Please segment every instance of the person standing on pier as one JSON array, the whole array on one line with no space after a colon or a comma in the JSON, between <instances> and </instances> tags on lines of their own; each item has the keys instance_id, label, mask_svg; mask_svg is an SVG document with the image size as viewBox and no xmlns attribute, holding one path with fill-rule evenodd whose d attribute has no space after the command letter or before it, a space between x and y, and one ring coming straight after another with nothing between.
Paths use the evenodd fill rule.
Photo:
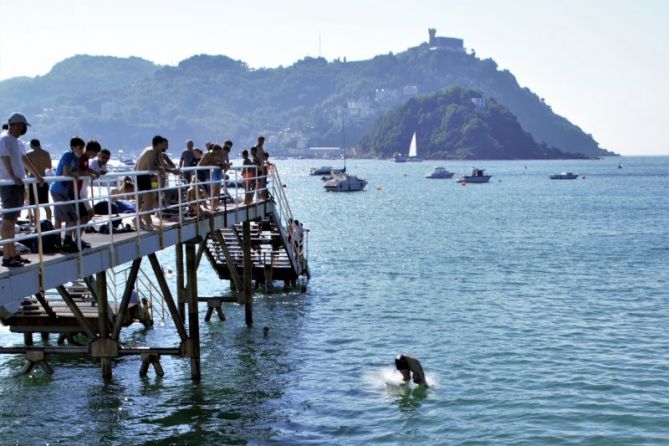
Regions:
<instances>
[{"instance_id":1,"label":"person standing on pier","mask_svg":"<svg viewBox=\"0 0 669 446\"><path fill-rule=\"evenodd\" d=\"M50 153L41 147L41 142L37 139L32 139L30 143L31 150L26 155L32 164L38 171L43 178L46 171L52 168L52 163ZM34 186L29 185L29 201L30 205L41 204L49 204L49 184L36 185L37 193L36 197L34 191ZM47 220L52 221L52 208L48 206L40 209L40 213L44 212ZM35 211L30 211L31 219L37 223L34 217ZM33 176L30 172L28 176Z\"/></svg>"},{"instance_id":2,"label":"person standing on pier","mask_svg":"<svg viewBox=\"0 0 669 446\"><path fill-rule=\"evenodd\" d=\"M64 252L78 252L79 248L76 241L75 230L69 228L76 226L84 215L80 212L85 212L80 203L64 203L75 199L75 187L79 187L76 180L68 180L64 181L56 181L51 184L50 190L54 205L55 221L54 228L60 230L62 223L65 223L66 229L61 247ZM67 176L78 180L80 176L85 174L79 172L80 163L79 158L83 155L85 143L80 137L73 137L70 142L70 151L63 154L57 166L55 176ZM85 248L90 245L82 241L80 247Z\"/></svg>"},{"instance_id":3,"label":"person standing on pier","mask_svg":"<svg viewBox=\"0 0 669 446\"><path fill-rule=\"evenodd\" d=\"M145 148L138 158L134 168L135 171L147 171L156 172L160 175L166 171L176 174L181 172L177 169L171 168L166 163L163 156L168 144L166 139L157 134L152 141L152 146ZM157 196L155 192L150 192L153 188L152 179L155 174L148 173L137 175L137 186L138 192L144 192L139 197L140 203L139 208L141 212L147 212L141 216L140 229L150 230L154 230L151 211L155 211L156 207Z\"/></svg>"},{"instance_id":4,"label":"person standing on pier","mask_svg":"<svg viewBox=\"0 0 669 446\"><path fill-rule=\"evenodd\" d=\"M251 204L253 200L254 188L255 166L254 162L249 158L249 150L243 150L242 153L243 161L242 174L245 191L245 197L244 204Z\"/></svg>"},{"instance_id":5,"label":"person standing on pier","mask_svg":"<svg viewBox=\"0 0 669 446\"><path fill-rule=\"evenodd\" d=\"M34 175L41 186L45 183L41 174L26 156L24 144L17 138L27 133L27 127L30 125L24 115L19 113L13 113L8 119L8 128L0 138L0 180L11 180L14 184L0 186L0 198L3 210L20 208L24 205L25 195L24 179L26 167ZM2 212L2 225L0 231L0 235L3 240L12 240L15 236L15 224L20 214L20 210ZM7 267L19 267L30 261L21 257L17 254L13 241L3 245L3 255L2 266Z\"/></svg>"},{"instance_id":6,"label":"person standing on pier","mask_svg":"<svg viewBox=\"0 0 669 446\"><path fill-rule=\"evenodd\" d=\"M194 144L192 140L187 140L185 149L182 153L180 158L179 165L178 165L180 169L186 167L193 167L195 158L194 151ZM192 171L186 171L182 173L182 177L186 183L190 183L192 178Z\"/></svg>"},{"instance_id":7,"label":"person standing on pier","mask_svg":"<svg viewBox=\"0 0 669 446\"><path fill-rule=\"evenodd\" d=\"M90 161L96 159L102 149L101 144L95 140L89 140L86 144L83 155L79 159L78 175L85 177L78 181L79 192L79 196L83 201L79 204L80 220L80 224L86 224L94 217L93 207L92 202L88 200L92 186L92 178L99 178L99 174L94 170L90 168ZM82 242L87 248L89 243Z\"/></svg>"},{"instance_id":8,"label":"person standing on pier","mask_svg":"<svg viewBox=\"0 0 669 446\"><path fill-rule=\"evenodd\" d=\"M265 155L264 146L265 138L264 136L260 136L257 141L255 148L256 152L255 156L257 160L258 170L257 188L258 192L258 199L265 199L267 196L266 190L267 180L266 176L267 172L265 165L264 167Z\"/></svg>"}]
</instances>

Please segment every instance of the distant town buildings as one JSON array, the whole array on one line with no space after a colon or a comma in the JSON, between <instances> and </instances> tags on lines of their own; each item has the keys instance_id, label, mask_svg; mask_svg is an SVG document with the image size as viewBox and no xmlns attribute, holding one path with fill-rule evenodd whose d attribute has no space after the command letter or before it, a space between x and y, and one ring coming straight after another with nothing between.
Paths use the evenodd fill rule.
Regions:
<instances>
[{"instance_id":1,"label":"distant town buildings","mask_svg":"<svg viewBox=\"0 0 669 446\"><path fill-rule=\"evenodd\" d=\"M477 112L483 111L485 109L486 103L486 99L484 98L471 98L471 101L474 105L476 113Z\"/></svg>"},{"instance_id":2,"label":"distant town buildings","mask_svg":"<svg viewBox=\"0 0 669 446\"><path fill-rule=\"evenodd\" d=\"M428 28L429 37L428 44L431 49L445 50L450 51L465 52L463 39L454 38L450 37L442 37L436 36L436 28Z\"/></svg>"}]
</instances>

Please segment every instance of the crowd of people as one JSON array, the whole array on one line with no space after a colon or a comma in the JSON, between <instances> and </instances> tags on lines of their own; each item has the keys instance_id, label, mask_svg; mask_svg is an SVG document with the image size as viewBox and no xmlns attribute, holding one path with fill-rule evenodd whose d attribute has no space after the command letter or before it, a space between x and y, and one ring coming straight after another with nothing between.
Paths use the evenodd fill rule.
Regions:
<instances>
[{"instance_id":1,"label":"crowd of people","mask_svg":"<svg viewBox=\"0 0 669 446\"><path fill-rule=\"evenodd\" d=\"M81 137L71 137L69 150L61 156L54 170L50 153L42 147L39 139L32 139L28 145L21 139L31 126L24 114L14 112L8 119L0 134L0 199L3 211L0 233L2 240L15 239L18 220L26 199L27 188L29 205L41 205L38 212L32 207L28 213L29 219L37 225L46 220L61 232L56 249L65 252L76 252L91 246L80 237L84 231L74 229L86 224L97 214L111 214L140 211L139 230L155 230L152 215L157 210L158 194L151 191L167 186L167 172L177 175L182 183L188 184L185 201L190 202L189 210L194 212L203 211L209 212L218 210L221 199L221 184L225 188L226 172L231 168L230 153L234 143L228 139L223 145L207 142L204 150L197 148L192 140L188 140L177 165L167 155L169 141L158 134L153 138L151 146L144 149L138 157L134 166L137 178L126 177L112 190L110 200L94 202L91 198L92 181L108 173L111 151L102 147L97 140L84 141ZM265 138L261 136L250 150L243 150L242 180L245 191L244 204L251 204L256 196L261 200L268 198L266 176L272 165L264 148ZM3 243L2 247L3 267L20 267L31 261L18 254L13 243ZM47 183L44 178L50 174L74 179ZM34 178L36 184L25 185L26 177ZM138 198L138 203L132 203L134 197Z\"/></svg>"}]
</instances>

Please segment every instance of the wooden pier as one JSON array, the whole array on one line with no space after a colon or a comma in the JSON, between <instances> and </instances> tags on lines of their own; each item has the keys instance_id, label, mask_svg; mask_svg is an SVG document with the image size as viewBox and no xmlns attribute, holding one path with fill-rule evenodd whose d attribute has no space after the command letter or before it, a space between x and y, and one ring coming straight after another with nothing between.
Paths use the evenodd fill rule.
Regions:
<instances>
[{"instance_id":1,"label":"wooden pier","mask_svg":"<svg viewBox=\"0 0 669 446\"><path fill-rule=\"evenodd\" d=\"M20 373L28 373L37 365L50 374L54 370L48 362L49 354L60 353L86 355L100 360L103 378L112 377L112 359L120 356L137 355L141 357L140 376L146 375L151 365L162 376L161 355L171 355L189 359L192 379L200 379L200 346L198 304L203 301L208 305L206 321L216 312L221 320L225 317L219 304L224 301L234 301L246 306L246 324L253 324L252 297L252 280L263 282L269 267L271 280L281 280L287 285L294 285L299 276L311 277L303 254L289 239L283 220L290 214L282 188L274 188L270 198L248 204L224 204L220 211L187 218L181 212L177 218L155 220L161 227L156 231L138 231L114 234L87 234L85 238L92 246L75 254L27 255L33 262L21 268L0 268L0 302L5 310L0 319L13 332L24 334L24 345L0 347L0 354L24 354L27 361ZM150 325L147 315L134 290L140 274L146 274L150 271L152 284L158 291L180 340L178 347L153 346L139 347L125 347L120 339L122 329L137 321ZM202 297L198 295L197 270L204 255L222 280L230 280L234 295ZM155 253L165 249L175 249L176 296L172 294L165 275L166 265L160 263ZM114 269L131 263L118 300L110 299L108 282ZM58 334L57 345L35 346L32 337L39 332L44 340L49 340L49 334ZM81 345L75 338L74 334L84 334L85 345ZM274 173L277 177L270 183L279 184L278 173ZM5 308L17 307L11 314Z\"/></svg>"}]
</instances>

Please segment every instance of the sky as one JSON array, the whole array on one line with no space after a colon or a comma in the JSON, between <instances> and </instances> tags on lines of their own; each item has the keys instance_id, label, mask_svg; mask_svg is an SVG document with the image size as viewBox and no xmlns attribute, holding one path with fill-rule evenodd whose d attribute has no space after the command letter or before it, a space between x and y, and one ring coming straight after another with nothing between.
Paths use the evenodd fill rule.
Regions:
<instances>
[{"instance_id":1,"label":"sky","mask_svg":"<svg viewBox=\"0 0 669 446\"><path fill-rule=\"evenodd\" d=\"M253 68L287 66L306 56L360 60L391 52L397 53L427 40L429 26L437 29L437 35L462 38L466 48L475 50L478 57L494 59L500 67L513 73L521 86L531 89L558 113L594 137L602 147L624 155L669 155L669 0L338 0L334 1L302 0L223 1L125 0L0 0L0 80L16 77L45 75L60 60L79 54L141 57L162 65L173 65L195 54L221 54L244 61Z\"/></svg>"}]
</instances>

